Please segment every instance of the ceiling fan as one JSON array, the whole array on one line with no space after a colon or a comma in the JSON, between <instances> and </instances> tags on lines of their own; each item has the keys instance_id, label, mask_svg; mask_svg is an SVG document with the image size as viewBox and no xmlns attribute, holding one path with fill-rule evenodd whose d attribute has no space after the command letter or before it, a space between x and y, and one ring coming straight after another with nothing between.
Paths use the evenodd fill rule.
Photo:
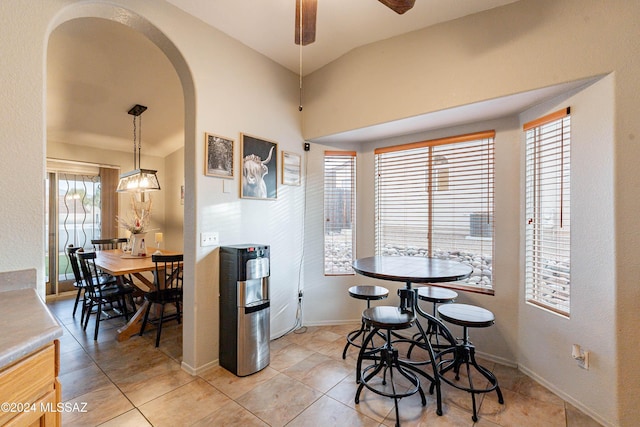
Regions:
<instances>
[{"instance_id":1,"label":"ceiling fan","mask_svg":"<svg viewBox=\"0 0 640 427\"><path fill-rule=\"evenodd\" d=\"M296 0L295 44L301 44L301 38L303 47L315 41L316 25L317 0ZM398 14L403 14L412 8L415 4L415 0L378 0Z\"/></svg>"}]
</instances>

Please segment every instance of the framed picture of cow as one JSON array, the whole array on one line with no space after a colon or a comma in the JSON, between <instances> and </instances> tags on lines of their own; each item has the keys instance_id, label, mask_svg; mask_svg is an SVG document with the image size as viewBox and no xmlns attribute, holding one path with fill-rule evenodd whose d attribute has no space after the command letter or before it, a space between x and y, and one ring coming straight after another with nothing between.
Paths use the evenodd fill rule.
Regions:
<instances>
[{"instance_id":1,"label":"framed picture of cow","mask_svg":"<svg viewBox=\"0 0 640 427\"><path fill-rule=\"evenodd\" d=\"M234 140L209 133L205 133L205 175L226 178L234 178L234 160L233 156L234 150Z\"/></svg>"},{"instance_id":2,"label":"framed picture of cow","mask_svg":"<svg viewBox=\"0 0 640 427\"><path fill-rule=\"evenodd\" d=\"M278 168L277 143L253 136L241 133L242 162L241 166L242 172L241 176L240 193L242 198L247 198L271 200L277 199L277 174Z\"/></svg>"}]
</instances>

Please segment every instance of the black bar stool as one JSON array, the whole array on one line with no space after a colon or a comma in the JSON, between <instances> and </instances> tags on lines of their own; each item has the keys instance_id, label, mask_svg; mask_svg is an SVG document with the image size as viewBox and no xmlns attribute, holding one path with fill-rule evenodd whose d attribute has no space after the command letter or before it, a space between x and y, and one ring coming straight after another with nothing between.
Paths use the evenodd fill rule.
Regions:
<instances>
[{"instance_id":1,"label":"black bar stool","mask_svg":"<svg viewBox=\"0 0 640 427\"><path fill-rule=\"evenodd\" d=\"M431 286L418 288L418 299L424 301L431 302L433 305L432 315L437 318L437 308L438 304L444 304L454 302L458 295L454 290ZM443 334L443 332L435 322L429 321L426 331L426 338L430 340L433 349L437 350L449 347L450 345L446 340L441 345L440 338ZM423 339L422 334L417 333L412 337L415 343L411 345L406 356L410 358L414 346L420 344ZM418 313L422 314L422 310L418 308Z\"/></svg>"},{"instance_id":2,"label":"black bar stool","mask_svg":"<svg viewBox=\"0 0 640 427\"><path fill-rule=\"evenodd\" d=\"M473 412L472 421L477 422L477 413L475 395L481 393L486 393L495 390L500 404L504 403L503 395L498 385L498 381L492 372L477 363L475 356L475 348L469 339L468 328L477 328L488 327L494 324L495 318L493 312L477 306L455 303L440 305L437 310L442 320L463 327L463 338L458 340L457 345L441 352L436 356L440 361L437 366L440 378L451 386L469 392L472 396ZM462 365L466 366L469 387L458 384L442 375L453 368L455 374L455 379L459 381L459 370ZM489 380L490 384L487 388L478 388L473 385L471 374L472 367ZM452 359L441 358L448 353L452 353Z\"/></svg>"},{"instance_id":3,"label":"black bar stool","mask_svg":"<svg viewBox=\"0 0 640 427\"><path fill-rule=\"evenodd\" d=\"M358 386L355 398L355 404L359 403L361 391L365 388L379 395L393 398L396 418L396 426L400 425L399 419L398 400L416 393L420 394L422 405L426 406L426 398L418 377L414 371L415 367L406 361L399 358L398 351L393 344L392 331L407 329L411 328L417 320L413 308L415 304L415 294L412 289L399 290L401 302L400 307L390 306L378 306L364 310L362 317L364 325L370 329L360 348L356 371ZM413 385L405 391L400 391L397 387L397 380L394 376L394 372L407 379ZM386 340L379 348L372 345L373 338L382 332ZM371 380L383 370L381 382L375 383ZM373 360L372 364L362 368L363 360Z\"/></svg>"},{"instance_id":4,"label":"black bar stool","mask_svg":"<svg viewBox=\"0 0 640 427\"><path fill-rule=\"evenodd\" d=\"M381 300L387 298L389 293L388 289L380 286L364 285L357 285L349 288L348 292L351 297L367 301L367 309L371 308L369 303L373 300ZM351 345L360 348L365 337L366 332L368 332L369 328L365 326L364 318L361 324L361 328L350 332L347 335L347 342L343 351L342 358L346 359L347 348ZM361 343L356 343L355 340L361 335Z\"/></svg>"}]
</instances>

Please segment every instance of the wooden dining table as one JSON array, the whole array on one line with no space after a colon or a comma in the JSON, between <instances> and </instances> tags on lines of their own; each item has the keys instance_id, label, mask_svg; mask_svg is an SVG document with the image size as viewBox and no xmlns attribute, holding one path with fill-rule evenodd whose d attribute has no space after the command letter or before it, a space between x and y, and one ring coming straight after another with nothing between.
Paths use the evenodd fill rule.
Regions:
<instances>
[{"instance_id":1,"label":"wooden dining table","mask_svg":"<svg viewBox=\"0 0 640 427\"><path fill-rule=\"evenodd\" d=\"M152 254L145 256L134 256L119 249L96 251L95 265L104 272L116 277L119 284L123 284L125 280L125 276L131 275L137 279L137 281L133 281L133 285L145 293L155 290L154 282L146 277L141 273L155 271L155 264L152 260ZM118 329L117 341L124 341L140 331L146 309L149 303L146 299L136 312L130 319L126 325ZM180 252L161 250L162 255L175 255L180 254Z\"/></svg>"}]
</instances>

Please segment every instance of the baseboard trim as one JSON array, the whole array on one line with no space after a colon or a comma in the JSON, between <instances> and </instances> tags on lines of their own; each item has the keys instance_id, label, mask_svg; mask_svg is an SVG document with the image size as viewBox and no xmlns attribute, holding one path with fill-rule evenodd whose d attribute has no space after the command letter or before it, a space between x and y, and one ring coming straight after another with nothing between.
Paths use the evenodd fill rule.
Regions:
<instances>
[{"instance_id":1,"label":"baseboard trim","mask_svg":"<svg viewBox=\"0 0 640 427\"><path fill-rule=\"evenodd\" d=\"M195 376L199 375L203 372L213 367L219 366L219 360L217 359L215 360L210 362L204 365L197 368L195 368L191 366L185 362L181 362L181 369L193 376Z\"/></svg>"},{"instance_id":2,"label":"baseboard trim","mask_svg":"<svg viewBox=\"0 0 640 427\"><path fill-rule=\"evenodd\" d=\"M554 384L547 381L523 365L519 365L518 369L532 379L551 391L562 399L592 418L603 426L606 427L615 427L615 425L604 419L598 414L594 412L588 407L573 398L558 388Z\"/></svg>"}]
</instances>

